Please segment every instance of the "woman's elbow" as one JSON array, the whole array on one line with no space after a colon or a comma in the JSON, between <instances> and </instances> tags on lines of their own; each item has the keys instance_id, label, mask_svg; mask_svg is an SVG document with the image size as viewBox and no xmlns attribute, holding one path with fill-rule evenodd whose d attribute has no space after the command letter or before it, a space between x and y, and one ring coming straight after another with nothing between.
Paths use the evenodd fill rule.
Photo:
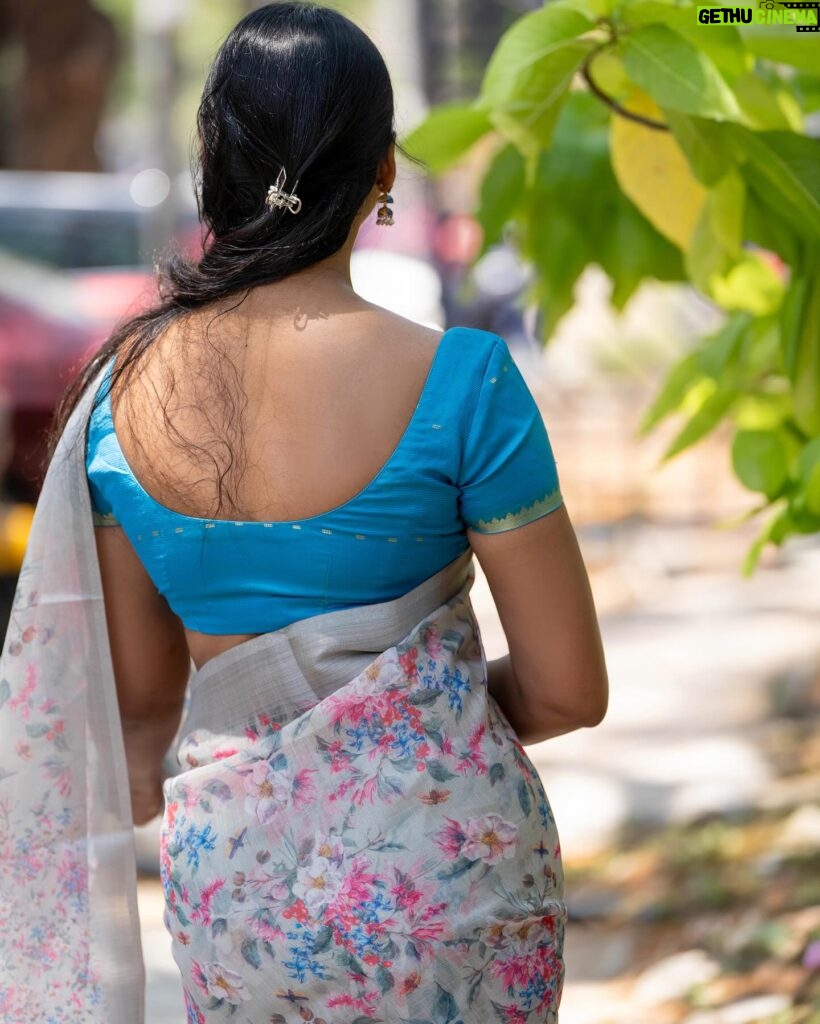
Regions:
<instances>
[{"instance_id":1,"label":"woman's elbow","mask_svg":"<svg viewBox=\"0 0 820 1024\"><path fill-rule=\"evenodd\" d=\"M607 676L605 674L580 683L577 678L572 686L548 688L539 703L546 719L563 719L569 731L581 728L591 728L600 725L606 716L609 702L609 688Z\"/></svg>"}]
</instances>

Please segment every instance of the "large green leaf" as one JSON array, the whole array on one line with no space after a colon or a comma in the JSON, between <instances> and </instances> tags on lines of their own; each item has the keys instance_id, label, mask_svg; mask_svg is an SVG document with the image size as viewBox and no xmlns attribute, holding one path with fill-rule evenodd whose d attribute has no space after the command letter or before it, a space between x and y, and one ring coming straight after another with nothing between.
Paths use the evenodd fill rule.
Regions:
<instances>
[{"instance_id":1,"label":"large green leaf","mask_svg":"<svg viewBox=\"0 0 820 1024\"><path fill-rule=\"evenodd\" d=\"M593 26L592 20L570 3L557 1L519 19L501 38L491 58L482 83L480 102L490 110L493 124L499 132L531 157L530 166L534 167L539 149L549 144L561 106L573 77L595 44L592 40L577 39Z\"/></svg>"},{"instance_id":2,"label":"large green leaf","mask_svg":"<svg viewBox=\"0 0 820 1024\"><path fill-rule=\"evenodd\" d=\"M725 126L738 158L745 160L744 171L761 190L773 193L779 206L784 212L791 211L791 222L813 239L820 237L820 141L792 132L777 131L755 132L735 124Z\"/></svg>"},{"instance_id":3,"label":"large green leaf","mask_svg":"<svg viewBox=\"0 0 820 1024\"><path fill-rule=\"evenodd\" d=\"M686 39L665 25L652 24L638 28L628 34L619 45L626 67L634 81L654 98L660 106L704 117L711 117L718 120L741 119L741 112L733 93L711 60Z\"/></svg>"},{"instance_id":4,"label":"large green leaf","mask_svg":"<svg viewBox=\"0 0 820 1024\"><path fill-rule=\"evenodd\" d=\"M657 131L631 119L617 116L612 119L610 135L612 166L622 190L660 232L683 251L688 249L708 195L703 186L693 175L688 161L672 133ZM662 112L646 93L636 92L627 105L630 111L658 119Z\"/></svg>"},{"instance_id":5,"label":"large green leaf","mask_svg":"<svg viewBox=\"0 0 820 1024\"><path fill-rule=\"evenodd\" d=\"M413 155L423 160L433 173L439 173L458 159L480 138L492 129L488 112L483 108L462 103L452 103L435 108L421 124L402 140L405 148Z\"/></svg>"},{"instance_id":6,"label":"large green leaf","mask_svg":"<svg viewBox=\"0 0 820 1024\"><path fill-rule=\"evenodd\" d=\"M568 4L554 2L517 20L501 38L487 67L481 89L482 101L490 106L503 106L513 99L519 99L523 86L539 79L540 75L549 66L554 51L592 28L592 20ZM551 77L547 71L545 78Z\"/></svg>"},{"instance_id":7,"label":"large green leaf","mask_svg":"<svg viewBox=\"0 0 820 1024\"><path fill-rule=\"evenodd\" d=\"M706 29L696 21L694 5L676 6L656 0L646 0L642 2L624 4L623 15L625 22L631 26L658 24L666 26L685 38L697 49L705 53L722 72L733 78L744 73L746 64L742 39L734 25L711 25Z\"/></svg>"},{"instance_id":8,"label":"large green leaf","mask_svg":"<svg viewBox=\"0 0 820 1024\"><path fill-rule=\"evenodd\" d=\"M549 145L562 104L566 97L572 79L595 44L591 41L573 41L551 48L548 58L522 69L517 78L515 90L503 101L493 101L486 95L483 101L489 104L492 123L501 133L525 152L536 154L541 149Z\"/></svg>"}]
</instances>

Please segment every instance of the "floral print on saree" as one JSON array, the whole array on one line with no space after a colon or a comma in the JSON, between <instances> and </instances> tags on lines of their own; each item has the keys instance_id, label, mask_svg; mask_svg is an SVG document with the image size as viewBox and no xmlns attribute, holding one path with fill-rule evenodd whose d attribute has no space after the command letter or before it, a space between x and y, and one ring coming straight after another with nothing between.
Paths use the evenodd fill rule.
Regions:
<instances>
[{"instance_id":1,"label":"floral print on saree","mask_svg":"<svg viewBox=\"0 0 820 1024\"><path fill-rule=\"evenodd\" d=\"M244 728L222 736L202 728L182 737L178 753L183 772L166 782L161 866L166 902L166 922L183 978L188 1019L193 1024L230 1021L362 1024L370 1020L405 1024L521 1024L556 1021L564 974L562 950L566 915L559 841L549 803L534 767L486 685L486 659L466 586L349 682L312 705L250 713Z\"/></svg>"}]
</instances>

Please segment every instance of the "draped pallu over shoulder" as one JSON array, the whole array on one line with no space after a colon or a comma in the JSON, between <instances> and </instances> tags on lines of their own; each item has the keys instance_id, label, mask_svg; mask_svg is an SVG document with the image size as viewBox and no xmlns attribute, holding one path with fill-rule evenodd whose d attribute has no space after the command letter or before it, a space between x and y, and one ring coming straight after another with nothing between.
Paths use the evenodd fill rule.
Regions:
<instances>
[{"instance_id":1,"label":"draped pallu over shoulder","mask_svg":"<svg viewBox=\"0 0 820 1024\"><path fill-rule=\"evenodd\" d=\"M174 957L181 971L188 1021L197 1024L236 1020L259 1024L296 1021L556 1021L563 978L564 897L559 841L550 806L533 765L487 687L486 658L469 594L476 570L469 549L399 599L313 615L230 648L190 676L188 709L174 746L180 770L164 784L166 804L161 833L161 872ZM95 387L91 387L69 421L44 482L4 644L0 688L0 1008L3 1021L142 1024L144 983L136 906L134 851L126 770L81 440Z\"/></svg>"}]
</instances>

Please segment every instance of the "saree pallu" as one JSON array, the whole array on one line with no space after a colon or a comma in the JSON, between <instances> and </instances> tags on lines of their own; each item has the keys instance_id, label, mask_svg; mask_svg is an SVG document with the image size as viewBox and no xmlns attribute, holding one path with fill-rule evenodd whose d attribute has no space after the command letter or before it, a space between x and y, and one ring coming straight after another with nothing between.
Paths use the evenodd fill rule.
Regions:
<instances>
[{"instance_id":1,"label":"saree pallu","mask_svg":"<svg viewBox=\"0 0 820 1024\"><path fill-rule=\"evenodd\" d=\"M487 687L486 658L469 594L476 573L470 550L397 600L321 614L241 643L191 673L187 712L175 743L180 772L166 780L161 839L161 873L174 958L181 970L188 1022L362 1024L366 1021L424 1024L556 1022L563 980L564 903L559 835L537 772ZM41 493L3 654L0 717L0 1017L9 1022L141 1024L143 987L127 777L81 444L68 448L86 424L90 392L70 419Z\"/></svg>"}]
</instances>

